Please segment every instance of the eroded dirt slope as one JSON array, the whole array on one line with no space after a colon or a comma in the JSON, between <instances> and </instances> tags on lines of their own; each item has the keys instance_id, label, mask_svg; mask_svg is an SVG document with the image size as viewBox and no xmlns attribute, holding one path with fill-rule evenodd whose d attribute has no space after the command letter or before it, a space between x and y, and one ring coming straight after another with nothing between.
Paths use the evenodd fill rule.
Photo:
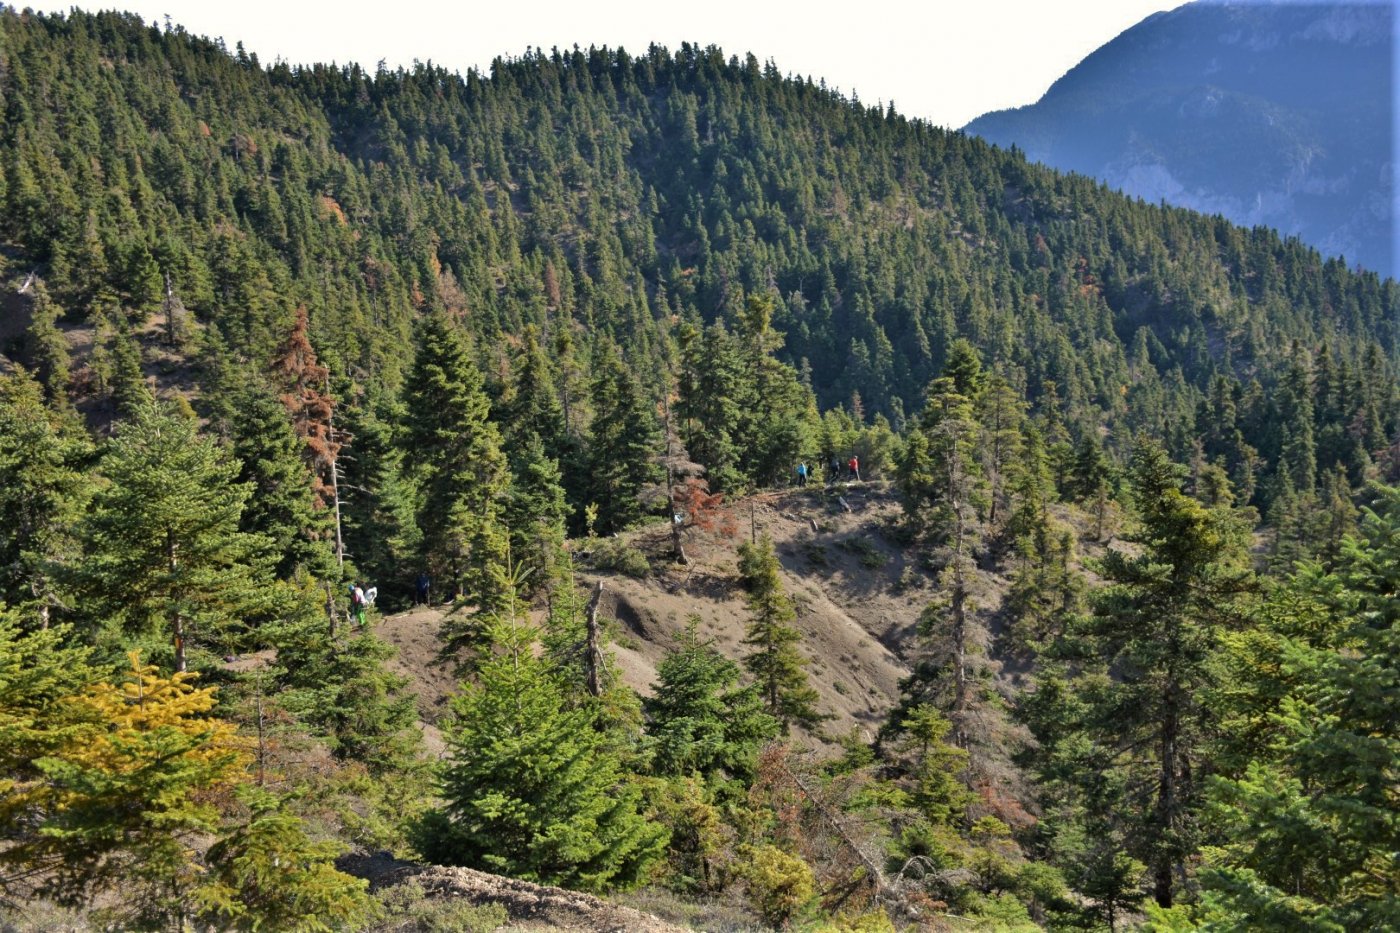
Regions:
<instances>
[{"instance_id":1,"label":"eroded dirt slope","mask_svg":"<svg viewBox=\"0 0 1400 933\"><path fill-rule=\"evenodd\" d=\"M628 542L648 555L654 571L644 579L587 570L588 542L573 543L580 558L580 585L605 584L600 615L617 621L612 628L613 649L623 680L643 694L650 693L658 663L683 635L690 615L698 617L698 631L727 656L739 660L747 650L742 643L749 616L737 575L737 548L741 541L766 534L773 539L782 563L784 583L795 604L812 682L821 695L821 708L832 717L821 731L829 738L856 728L870 737L898 698L898 682L908 669L904 659L920 613L934 593L930 575L911 561L886 530L899 505L880 484L766 493L737 502L733 512L738 531L733 537L699 534L686 542L691 563L682 567L668 560L669 539L663 526L629 535ZM436 754L443 748L437 727L456 682L450 667L438 660L437 632L444 615L440 608L421 609L382 618L377 632L400 650L391 667L409 677L419 700L429 751Z\"/></svg>"}]
</instances>

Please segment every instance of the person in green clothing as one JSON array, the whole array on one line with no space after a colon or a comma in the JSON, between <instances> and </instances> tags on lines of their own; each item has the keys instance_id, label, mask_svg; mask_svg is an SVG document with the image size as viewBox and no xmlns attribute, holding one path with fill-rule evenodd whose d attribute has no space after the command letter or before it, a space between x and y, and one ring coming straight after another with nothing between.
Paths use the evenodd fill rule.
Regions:
<instances>
[{"instance_id":1,"label":"person in green clothing","mask_svg":"<svg viewBox=\"0 0 1400 933\"><path fill-rule=\"evenodd\" d=\"M359 626L363 627L366 621L365 612L367 603L364 591L358 583L350 585L351 599L351 606L352 612Z\"/></svg>"}]
</instances>

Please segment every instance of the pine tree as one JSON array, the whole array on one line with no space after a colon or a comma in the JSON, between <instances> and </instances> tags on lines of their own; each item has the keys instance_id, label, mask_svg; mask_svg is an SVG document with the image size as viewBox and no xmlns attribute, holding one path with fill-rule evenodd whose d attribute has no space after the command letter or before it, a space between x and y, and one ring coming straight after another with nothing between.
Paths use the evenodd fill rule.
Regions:
<instances>
[{"instance_id":1,"label":"pine tree","mask_svg":"<svg viewBox=\"0 0 1400 933\"><path fill-rule=\"evenodd\" d=\"M771 325L776 303L772 294L749 294L740 315L742 376L735 398L740 417L734 433L740 468L753 484L763 486L773 485L787 477L804 451L811 448L811 424L815 419L815 405L809 389L803 385L792 367L776 359L774 355L783 346L784 336Z\"/></svg>"},{"instance_id":2,"label":"pine tree","mask_svg":"<svg viewBox=\"0 0 1400 933\"><path fill-rule=\"evenodd\" d=\"M640 497L644 489L660 481L661 470L655 459L660 443L655 415L637 380L610 344L604 344L596 360L592 388L594 415L589 453L589 500L597 506L599 530L605 532L621 530L638 521L646 513Z\"/></svg>"},{"instance_id":3,"label":"pine tree","mask_svg":"<svg viewBox=\"0 0 1400 933\"><path fill-rule=\"evenodd\" d=\"M99 471L108 483L94 497L92 509L78 530L86 546L85 561L71 573L84 617L140 637L163 631L172 642L174 670L184 672L190 639L232 648L252 620L270 577L265 539L238 530L250 488L235 481L239 465L211 439L199 434L194 419L170 406L152 402L139 406L130 421L122 423L102 459Z\"/></svg>"},{"instance_id":4,"label":"pine tree","mask_svg":"<svg viewBox=\"0 0 1400 933\"><path fill-rule=\"evenodd\" d=\"M509 457L512 472L511 491L505 514L505 521L510 530L512 559L528 573L529 588L536 591L549 586L564 561L566 522L568 508L564 486L558 463L546 454L543 441L533 433L523 444L512 448Z\"/></svg>"},{"instance_id":5,"label":"pine tree","mask_svg":"<svg viewBox=\"0 0 1400 933\"><path fill-rule=\"evenodd\" d=\"M503 522L510 492L507 465L496 426L489 419L489 406L476 365L471 360L465 338L444 316L432 315L422 325L416 357L404 390L409 428L407 464L421 485L418 520L422 535L422 561L435 579L446 581L446 590L489 612L503 604L510 586L505 569L509 538Z\"/></svg>"},{"instance_id":6,"label":"pine tree","mask_svg":"<svg viewBox=\"0 0 1400 933\"><path fill-rule=\"evenodd\" d=\"M69 559L78 548L71 530L92 490L78 468L89 455L90 445L83 433L45 407L39 385L22 373L0 376L0 513L6 517L0 524L0 602L14 607L33 625L45 626L59 599L50 564Z\"/></svg>"},{"instance_id":7,"label":"pine tree","mask_svg":"<svg viewBox=\"0 0 1400 933\"><path fill-rule=\"evenodd\" d=\"M270 368L274 379L283 392L282 401L291 417L292 425L304 446L302 454L313 480L317 507L338 506L336 464L344 439L334 431L335 402L329 394L329 370L320 364L308 336L308 320L305 306L297 308L293 328L273 358Z\"/></svg>"},{"instance_id":8,"label":"pine tree","mask_svg":"<svg viewBox=\"0 0 1400 933\"><path fill-rule=\"evenodd\" d=\"M1230 737L1244 752L1227 758L1231 772L1212 779L1209 794L1212 821L1220 841L1201 874L1206 893L1201 920L1222 925L1241 917L1277 929L1386 929L1400 923L1400 885L1392 862L1400 843L1400 820L1397 816L1395 762L1400 760L1400 691L1396 690L1400 635L1400 609L1395 598L1400 575L1400 490L1379 488L1375 508L1366 510L1358 535L1345 539L1334 569L1306 562L1263 611L1261 631L1232 641L1226 663L1233 679L1218 692L1229 714Z\"/></svg>"},{"instance_id":9,"label":"pine tree","mask_svg":"<svg viewBox=\"0 0 1400 933\"><path fill-rule=\"evenodd\" d=\"M42 280L35 278L29 286L32 295L31 306L31 322L25 333L25 357L45 389L45 396L49 403L59 410L68 409L71 405L67 396L71 381L71 362L68 338L57 328L57 322L64 314L64 310L52 300Z\"/></svg>"},{"instance_id":10,"label":"pine tree","mask_svg":"<svg viewBox=\"0 0 1400 933\"><path fill-rule=\"evenodd\" d=\"M324 622L315 585L308 580L302 589L289 593L281 622L266 633L277 654L273 685L282 706L325 741L336 760L360 762L377 776L405 768L418 754L421 740L414 697L405 690L409 679L389 671L384 663L394 656L394 649L368 631L358 631L346 637L334 637Z\"/></svg>"},{"instance_id":11,"label":"pine tree","mask_svg":"<svg viewBox=\"0 0 1400 933\"><path fill-rule=\"evenodd\" d=\"M336 870L333 859L344 852L344 847L330 841L312 841L302 820L288 810L285 802L258 788L245 785L240 795L250 811L246 820L218 840L207 852L208 876L197 892L202 918L221 929L257 931L265 928L299 933L325 933L358 926L373 915L375 904L367 892L367 882Z\"/></svg>"},{"instance_id":12,"label":"pine tree","mask_svg":"<svg viewBox=\"0 0 1400 933\"><path fill-rule=\"evenodd\" d=\"M78 646L72 632L64 626L25 632L16 613L0 605L0 835L6 842L15 843L34 828L26 813L32 795L38 792L43 777L36 763L84 737L91 717L67 701L98 680L89 648ZM0 848L0 863L7 862L6 850Z\"/></svg>"},{"instance_id":13,"label":"pine tree","mask_svg":"<svg viewBox=\"0 0 1400 933\"><path fill-rule=\"evenodd\" d=\"M111 366L110 389L112 402L119 416L126 418L134 416L137 410L154 399L142 368L142 349L126 320L119 318L111 337Z\"/></svg>"},{"instance_id":14,"label":"pine tree","mask_svg":"<svg viewBox=\"0 0 1400 933\"><path fill-rule=\"evenodd\" d=\"M1025 403L1018 392L1002 377L994 374L987 379L977 401L976 412L981 429L978 433L982 468L989 485L989 524L995 528L1007 505L1009 480L1021 458L1023 448L1022 425L1025 420Z\"/></svg>"},{"instance_id":15,"label":"pine tree","mask_svg":"<svg viewBox=\"0 0 1400 933\"><path fill-rule=\"evenodd\" d=\"M228 429L234 454L241 463L238 482L248 484L252 490L242 516L241 529L269 539L277 559L276 571L279 578L289 579L299 567L325 580L335 576L334 559L328 541L332 535L326 508L316 506L313 478L303 459L303 442L295 434L284 405L269 392L250 382L235 393Z\"/></svg>"},{"instance_id":16,"label":"pine tree","mask_svg":"<svg viewBox=\"0 0 1400 933\"><path fill-rule=\"evenodd\" d=\"M647 731L653 745L653 768L662 775L686 775L694 772L706 778L719 773L744 780L752 775L760 744L777 733L777 724L764 710L757 686L739 687L740 667L719 654L709 643L698 640L696 618L692 616L679 647L669 652L657 666L657 678L652 697L643 701L648 720Z\"/></svg>"},{"instance_id":17,"label":"pine tree","mask_svg":"<svg viewBox=\"0 0 1400 933\"><path fill-rule=\"evenodd\" d=\"M345 498L342 511L345 547L362 577L374 581L380 592L378 603L389 609L408 604L414 593L412 584L419 570L425 570L428 565L422 562L422 537L417 523L418 492L406 468L404 410L397 399L379 393L356 400L342 409L345 433L354 438L354 456L343 458ZM450 591L451 581L443 589Z\"/></svg>"},{"instance_id":18,"label":"pine tree","mask_svg":"<svg viewBox=\"0 0 1400 933\"><path fill-rule=\"evenodd\" d=\"M72 700L91 725L35 764L46 779L28 791L25 801L40 825L39 832L6 853L6 860L45 872L39 891L61 903L85 903L100 892L119 889L122 896L110 910L116 926L180 927L196 914L195 893L202 875L194 840L219 829L219 813L213 801L233 790L246 766L247 755L230 725L208 715L215 705L214 688L195 688L184 671L165 679L132 652L130 668L121 684L99 683Z\"/></svg>"},{"instance_id":19,"label":"pine tree","mask_svg":"<svg viewBox=\"0 0 1400 933\"><path fill-rule=\"evenodd\" d=\"M1309 495L1316 489L1317 471L1313 391L1308 371L1304 363L1296 355L1281 381L1277 401L1282 438L1278 462L1279 472L1287 474L1295 490L1304 495Z\"/></svg>"},{"instance_id":20,"label":"pine tree","mask_svg":"<svg viewBox=\"0 0 1400 933\"><path fill-rule=\"evenodd\" d=\"M1131 477L1141 528L1128 539L1142 548L1135 557L1111 548L1100 568L1109 585L1095 594L1088 629L1100 656L1119 677L1099 693L1094 730L1100 741L1129 753L1124 761L1133 777L1132 817L1139 828L1135 853L1151 870L1155 900L1161 907L1170 907L1176 895L1179 874L1199 843L1200 780L1210 712L1204 703L1217 674L1212 662L1224 632L1239 623L1241 595L1251 586L1241 533L1233 516L1207 510L1180 491L1179 472L1157 445L1141 439L1134 449Z\"/></svg>"},{"instance_id":21,"label":"pine tree","mask_svg":"<svg viewBox=\"0 0 1400 933\"><path fill-rule=\"evenodd\" d=\"M801 633L791 625L797 616L779 578L779 563L771 540L766 535L756 544L740 544L739 565L741 578L748 593L748 606L753 617L748 626L743 643L753 649L742 661L756 681L768 713L780 722L785 732L794 721L813 727L825 718L817 709L818 694L809 684L805 668L808 662L795 647L802 639Z\"/></svg>"},{"instance_id":22,"label":"pine tree","mask_svg":"<svg viewBox=\"0 0 1400 933\"><path fill-rule=\"evenodd\" d=\"M449 738L450 757L442 773L443 808L428 816L420 830L418 845L424 856L437 864L464 865L537 882L594 891L627 887L640 883L648 866L665 850L665 831L642 817L639 792L622 771L617 756L606 749L606 738L594 728L597 706L568 704L557 670L534 653L535 631L520 619L496 617L487 626L495 649L481 662L475 683L467 684L453 702L458 728Z\"/></svg>"},{"instance_id":23,"label":"pine tree","mask_svg":"<svg viewBox=\"0 0 1400 933\"><path fill-rule=\"evenodd\" d=\"M682 324L679 335L680 359L678 378L678 395L674 408L677 434L695 461L704 466L716 490L733 490L743 484L738 465L740 457L735 437L740 425L743 399L739 387L743 364L735 342L719 321L702 332L694 325Z\"/></svg>"}]
</instances>

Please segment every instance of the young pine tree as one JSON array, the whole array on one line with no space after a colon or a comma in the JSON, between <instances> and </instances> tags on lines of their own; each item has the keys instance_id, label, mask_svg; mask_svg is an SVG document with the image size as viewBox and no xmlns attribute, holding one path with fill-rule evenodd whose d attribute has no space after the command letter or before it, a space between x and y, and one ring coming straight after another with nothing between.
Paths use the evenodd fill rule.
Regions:
<instances>
[{"instance_id":1,"label":"young pine tree","mask_svg":"<svg viewBox=\"0 0 1400 933\"><path fill-rule=\"evenodd\" d=\"M367 892L367 882L336 870L333 860L345 850L337 842L312 840L303 821L286 807L286 802L255 786L244 785L238 794L249 811L247 818L210 847L206 859L209 874L197 893L202 918L220 929L246 931L272 929L298 933L323 933L356 928L374 913L375 902Z\"/></svg>"},{"instance_id":2,"label":"young pine tree","mask_svg":"<svg viewBox=\"0 0 1400 933\"><path fill-rule=\"evenodd\" d=\"M215 703L213 688L195 688L186 672L163 678L132 651L130 668L121 684L99 683L70 700L89 725L35 764L46 780L27 788L24 796L31 819L39 820L39 832L6 853L6 860L43 872L40 891L61 903L87 903L97 893L118 888L122 894L110 911L116 927L181 927L197 913L195 894L203 873L195 840L218 831L221 822L215 802L239 782L248 757L230 725L208 715Z\"/></svg>"},{"instance_id":3,"label":"young pine tree","mask_svg":"<svg viewBox=\"0 0 1400 933\"><path fill-rule=\"evenodd\" d=\"M739 687L740 667L719 654L708 642L700 642L696 630L697 618L691 617L683 641L659 663L652 697L643 701L648 720L647 732L653 745L653 768L662 775L698 774L707 778L719 774L743 779L751 777L761 744L778 733L778 723L763 710L763 701L756 686Z\"/></svg>"},{"instance_id":4,"label":"young pine tree","mask_svg":"<svg viewBox=\"0 0 1400 933\"><path fill-rule=\"evenodd\" d=\"M494 616L487 626L493 649L481 662L477 677L452 701L458 727L449 738L450 756L442 773L443 808L428 816L420 828L418 847L434 863L467 866L537 882L593 891L636 885L665 848L665 831L642 817L640 796L596 727L597 705L570 703L556 668L535 653L536 630L519 618Z\"/></svg>"},{"instance_id":5,"label":"young pine tree","mask_svg":"<svg viewBox=\"0 0 1400 933\"><path fill-rule=\"evenodd\" d=\"M813 727L825 718L817 709L818 693L809 684L806 669L808 662L796 648L802 637L800 632L791 625L797 616L779 578L779 563L771 540L765 535L756 545L740 544L739 565L741 578L748 593L748 606L752 616L743 643L752 649L742 662L756 680L768 713L780 722L785 732L794 721Z\"/></svg>"}]
</instances>

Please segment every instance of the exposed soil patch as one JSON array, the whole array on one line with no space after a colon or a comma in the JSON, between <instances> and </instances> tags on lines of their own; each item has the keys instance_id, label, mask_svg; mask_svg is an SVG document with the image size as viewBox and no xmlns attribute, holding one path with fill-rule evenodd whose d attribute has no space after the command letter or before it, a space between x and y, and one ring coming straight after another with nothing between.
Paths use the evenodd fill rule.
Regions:
<instances>
[{"instance_id":1,"label":"exposed soil patch","mask_svg":"<svg viewBox=\"0 0 1400 933\"><path fill-rule=\"evenodd\" d=\"M382 855L348 855L337 862L341 870L369 880L372 891L376 892L414 880L430 898L464 898L474 906L499 905L505 908L512 923L510 929L523 930L608 931L620 933L684 933L684 929L634 909L613 904L591 895L484 873L470 869L418 865Z\"/></svg>"}]
</instances>

